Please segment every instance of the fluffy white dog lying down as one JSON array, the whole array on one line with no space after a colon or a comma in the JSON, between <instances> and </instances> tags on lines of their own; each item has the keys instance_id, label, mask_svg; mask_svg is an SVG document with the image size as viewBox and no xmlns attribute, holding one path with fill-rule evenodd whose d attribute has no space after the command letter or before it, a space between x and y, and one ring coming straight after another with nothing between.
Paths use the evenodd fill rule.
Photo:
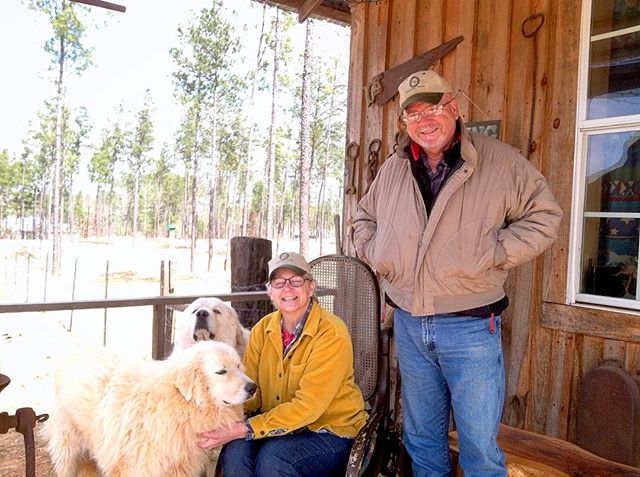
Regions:
<instances>
[{"instance_id":1,"label":"fluffy white dog lying down","mask_svg":"<svg viewBox=\"0 0 640 477\"><path fill-rule=\"evenodd\" d=\"M208 462L208 453L197 446L197 433L229 425L242 418L242 403L253 396L257 385L245 375L237 352L225 343L206 341L195 345L162 361L140 360L126 362L114 356L103 356L95 360L85 355L60 371L56 378L56 398L48 420L42 428L56 472L59 477L75 477L79 475L100 475L107 477L197 477Z\"/></svg>"},{"instance_id":2,"label":"fluffy white dog lying down","mask_svg":"<svg viewBox=\"0 0 640 477\"><path fill-rule=\"evenodd\" d=\"M200 341L212 340L224 342L235 348L242 357L248 341L249 331L242 326L234 309L219 299L212 297L201 297L192 302L183 312L176 315L176 330L174 350L183 350Z\"/></svg>"}]
</instances>

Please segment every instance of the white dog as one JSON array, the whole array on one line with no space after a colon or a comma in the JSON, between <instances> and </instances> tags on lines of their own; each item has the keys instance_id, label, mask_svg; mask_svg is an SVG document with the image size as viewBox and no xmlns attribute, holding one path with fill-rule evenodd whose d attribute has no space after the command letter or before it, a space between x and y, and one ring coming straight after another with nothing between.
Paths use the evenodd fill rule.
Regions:
<instances>
[{"instance_id":1,"label":"white dog","mask_svg":"<svg viewBox=\"0 0 640 477\"><path fill-rule=\"evenodd\" d=\"M199 341L212 340L224 342L235 348L242 357L248 341L249 331L242 326L234 309L219 299L212 297L201 297L192 302L182 313L177 314L174 352L188 348Z\"/></svg>"},{"instance_id":2,"label":"white dog","mask_svg":"<svg viewBox=\"0 0 640 477\"><path fill-rule=\"evenodd\" d=\"M197 433L226 426L242 419L242 403L253 396L257 385L245 375L237 351L224 343L209 341L196 344L164 361L137 360L129 363L117 357L103 357L95 360L85 356L62 369L56 380L56 398L49 419L42 428L52 460L58 477L75 477L83 472L106 477L194 477L200 475L208 461L208 452L197 446Z\"/></svg>"}]
</instances>

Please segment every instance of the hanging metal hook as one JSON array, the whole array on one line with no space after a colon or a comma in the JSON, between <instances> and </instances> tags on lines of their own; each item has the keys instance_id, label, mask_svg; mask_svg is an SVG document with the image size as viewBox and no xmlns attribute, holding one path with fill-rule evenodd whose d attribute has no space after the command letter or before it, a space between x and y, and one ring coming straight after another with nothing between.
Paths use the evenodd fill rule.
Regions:
<instances>
[{"instance_id":1,"label":"hanging metal hook","mask_svg":"<svg viewBox=\"0 0 640 477\"><path fill-rule=\"evenodd\" d=\"M521 26L521 31L524 37L529 38L534 36L540 30L544 23L545 19L544 15L541 13L536 13L527 17L523 22ZM534 21L538 21L538 22L531 31L527 31L527 27L529 24L533 24Z\"/></svg>"},{"instance_id":2,"label":"hanging metal hook","mask_svg":"<svg viewBox=\"0 0 640 477\"><path fill-rule=\"evenodd\" d=\"M531 153L537 148L533 140L533 132L537 95L537 71L538 55L537 34L543 26L545 19L544 15L541 13L536 13L529 16L522 22L521 31L525 38L533 38L533 60L532 83L532 93L529 129L527 143L526 157L528 159ZM530 30L526 27L533 26Z\"/></svg>"}]
</instances>

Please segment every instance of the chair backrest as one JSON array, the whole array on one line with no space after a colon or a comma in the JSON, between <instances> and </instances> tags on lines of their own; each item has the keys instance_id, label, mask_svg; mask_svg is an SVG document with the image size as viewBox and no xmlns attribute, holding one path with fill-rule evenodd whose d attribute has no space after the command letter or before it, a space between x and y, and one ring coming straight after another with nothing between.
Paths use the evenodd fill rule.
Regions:
<instances>
[{"instance_id":1,"label":"chair backrest","mask_svg":"<svg viewBox=\"0 0 640 477\"><path fill-rule=\"evenodd\" d=\"M310 262L312 274L316 282L316 295L321 306L345 321L350 332L353 344L355 379L366 401L371 401L375 396L378 382L380 319L381 302L379 285L375 275L368 265L354 257L339 255L327 255L315 259Z\"/></svg>"}]
</instances>

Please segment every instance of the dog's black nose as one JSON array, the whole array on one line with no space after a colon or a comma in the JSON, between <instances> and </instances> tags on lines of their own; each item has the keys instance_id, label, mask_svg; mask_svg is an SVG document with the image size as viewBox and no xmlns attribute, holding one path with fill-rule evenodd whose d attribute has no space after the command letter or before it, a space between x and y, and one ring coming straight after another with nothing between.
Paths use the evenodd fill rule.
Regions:
<instances>
[{"instance_id":1,"label":"dog's black nose","mask_svg":"<svg viewBox=\"0 0 640 477\"><path fill-rule=\"evenodd\" d=\"M198 310L196 314L196 320L194 330L194 340L198 340L195 335L201 335L200 330L204 331L206 336L210 333L208 327L208 320L209 312L205 310ZM209 338L213 340L213 337Z\"/></svg>"},{"instance_id":2,"label":"dog's black nose","mask_svg":"<svg viewBox=\"0 0 640 477\"><path fill-rule=\"evenodd\" d=\"M196 317L199 318L206 318L210 315L209 314L207 310L201 310L203 309L196 311Z\"/></svg>"},{"instance_id":3,"label":"dog's black nose","mask_svg":"<svg viewBox=\"0 0 640 477\"><path fill-rule=\"evenodd\" d=\"M256 383L252 382L245 384L245 390L249 395L253 395L256 391L257 387Z\"/></svg>"}]
</instances>

